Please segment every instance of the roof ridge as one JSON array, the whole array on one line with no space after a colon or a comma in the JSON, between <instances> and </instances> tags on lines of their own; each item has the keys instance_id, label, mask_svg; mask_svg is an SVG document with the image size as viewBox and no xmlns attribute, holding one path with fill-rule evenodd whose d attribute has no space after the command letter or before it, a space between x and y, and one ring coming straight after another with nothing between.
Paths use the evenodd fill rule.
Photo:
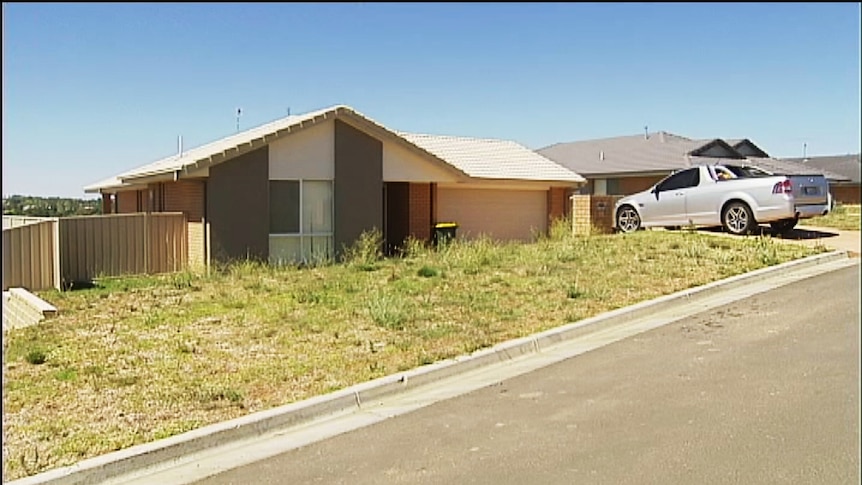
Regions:
<instances>
[{"instance_id":1,"label":"roof ridge","mask_svg":"<svg viewBox=\"0 0 862 485\"><path fill-rule=\"evenodd\" d=\"M444 135L425 133L406 132L402 131L396 131L397 134L401 136L419 136L441 138L447 138L464 140L483 141L490 141L501 142L518 143L513 140L499 138L477 137L453 135Z\"/></svg>"}]
</instances>

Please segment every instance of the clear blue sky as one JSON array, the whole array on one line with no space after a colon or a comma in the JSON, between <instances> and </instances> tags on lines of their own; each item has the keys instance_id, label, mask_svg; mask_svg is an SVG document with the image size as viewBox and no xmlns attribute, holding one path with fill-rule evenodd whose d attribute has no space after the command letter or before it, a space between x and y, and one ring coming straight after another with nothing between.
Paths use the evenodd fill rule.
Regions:
<instances>
[{"instance_id":1,"label":"clear blue sky","mask_svg":"<svg viewBox=\"0 0 862 485\"><path fill-rule=\"evenodd\" d=\"M343 103L394 129L416 132L513 139L535 150L557 142L643 133L643 126L695 138L749 138L775 156L801 156L806 142L809 156L860 152L860 4L391 4L359 3L317 4L3 4L3 194L84 197L83 186L175 153L179 134L189 148L235 133L235 108L242 107L241 127L247 128L285 116Z\"/></svg>"}]
</instances>

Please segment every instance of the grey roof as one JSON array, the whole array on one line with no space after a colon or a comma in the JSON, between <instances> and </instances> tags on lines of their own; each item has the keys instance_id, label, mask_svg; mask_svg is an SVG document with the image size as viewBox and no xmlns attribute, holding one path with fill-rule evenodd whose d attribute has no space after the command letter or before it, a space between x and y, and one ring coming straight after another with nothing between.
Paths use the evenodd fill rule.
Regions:
<instances>
[{"instance_id":1,"label":"grey roof","mask_svg":"<svg viewBox=\"0 0 862 485\"><path fill-rule=\"evenodd\" d=\"M691 166L686 156L706 146L721 140L695 140L661 131L648 136L636 135L556 144L538 150L539 153L581 175L608 174L671 171Z\"/></svg>"},{"instance_id":2,"label":"grey roof","mask_svg":"<svg viewBox=\"0 0 862 485\"><path fill-rule=\"evenodd\" d=\"M850 154L846 155L822 156L803 158L794 158L784 159L790 162L802 164L839 174L853 183L858 183L862 182L862 161L860 161L860 154Z\"/></svg>"},{"instance_id":3,"label":"grey roof","mask_svg":"<svg viewBox=\"0 0 862 485\"><path fill-rule=\"evenodd\" d=\"M697 165L723 163L743 165L754 165L775 174L798 175L823 174L832 182L847 181L848 177L834 171L826 170L813 164L803 165L770 157L746 157L735 150L735 146L747 141L758 148L750 139L705 139L695 140L661 131L647 137L640 135L618 137L557 144L538 150L540 154L584 176L615 175L628 175L674 171ZM731 159L707 155L709 146L720 145L737 158Z\"/></svg>"},{"instance_id":4,"label":"grey roof","mask_svg":"<svg viewBox=\"0 0 862 485\"><path fill-rule=\"evenodd\" d=\"M817 167L800 164L781 159L771 158L748 157L751 164L773 173L785 175L823 175L831 182L845 182L850 180L839 174L826 170Z\"/></svg>"}]
</instances>

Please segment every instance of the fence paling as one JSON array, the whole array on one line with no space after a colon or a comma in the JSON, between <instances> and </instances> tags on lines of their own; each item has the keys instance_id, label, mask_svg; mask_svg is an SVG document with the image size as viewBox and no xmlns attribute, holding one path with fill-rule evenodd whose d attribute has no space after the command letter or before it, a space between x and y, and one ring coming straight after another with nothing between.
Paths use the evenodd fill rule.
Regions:
<instances>
[{"instance_id":1,"label":"fence paling","mask_svg":"<svg viewBox=\"0 0 862 485\"><path fill-rule=\"evenodd\" d=\"M31 221L27 224L3 229L3 291L11 287L24 287L36 290L59 287L56 276L58 272L56 252L56 219L43 219L39 221Z\"/></svg>"},{"instance_id":2,"label":"fence paling","mask_svg":"<svg viewBox=\"0 0 862 485\"><path fill-rule=\"evenodd\" d=\"M66 246L64 256L68 260L64 267L64 278L67 282L90 280L98 276L117 276L125 274L155 273L168 272L184 269L187 263L187 247L182 243L186 238L185 216L180 213L129 214L63 219L62 224L68 227L67 231L77 233L87 232L85 247ZM72 239L81 241L80 236Z\"/></svg>"}]
</instances>

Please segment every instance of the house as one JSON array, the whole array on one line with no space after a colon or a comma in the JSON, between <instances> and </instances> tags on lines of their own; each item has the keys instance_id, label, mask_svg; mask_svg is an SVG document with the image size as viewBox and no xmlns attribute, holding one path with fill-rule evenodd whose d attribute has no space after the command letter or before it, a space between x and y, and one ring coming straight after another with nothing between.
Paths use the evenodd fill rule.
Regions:
<instances>
[{"instance_id":1,"label":"house","mask_svg":"<svg viewBox=\"0 0 862 485\"><path fill-rule=\"evenodd\" d=\"M859 154L849 155L821 156L802 158L791 158L786 160L809 167L813 167L839 174L848 179L844 181L830 181L830 190L835 201L848 204L859 204L862 199L862 188L860 188L862 165Z\"/></svg>"},{"instance_id":2,"label":"house","mask_svg":"<svg viewBox=\"0 0 862 485\"><path fill-rule=\"evenodd\" d=\"M216 261L252 258L274 262L305 260L321 254L339 256L363 231L380 228L389 249L400 247L408 236L429 241L435 222L457 222L457 238L472 238L484 234L499 240L531 241L535 232L547 231L550 219L564 215L567 190L585 183L585 178L512 141L404 133L392 130L349 107L340 105L317 111L283 118L162 159L86 187L85 192L102 194L104 213L159 212L183 211L191 223L206 223L209 229L209 255Z\"/></svg>"},{"instance_id":3,"label":"house","mask_svg":"<svg viewBox=\"0 0 862 485\"><path fill-rule=\"evenodd\" d=\"M692 139L662 131L656 133L555 144L538 150L540 154L584 176L589 181L581 189L582 193L596 195L629 195L647 189L672 172L701 164L728 163L755 165L771 172L790 174L821 173L831 180L847 180L843 176L812 167L804 167L771 157L765 151L748 139Z\"/></svg>"}]
</instances>

